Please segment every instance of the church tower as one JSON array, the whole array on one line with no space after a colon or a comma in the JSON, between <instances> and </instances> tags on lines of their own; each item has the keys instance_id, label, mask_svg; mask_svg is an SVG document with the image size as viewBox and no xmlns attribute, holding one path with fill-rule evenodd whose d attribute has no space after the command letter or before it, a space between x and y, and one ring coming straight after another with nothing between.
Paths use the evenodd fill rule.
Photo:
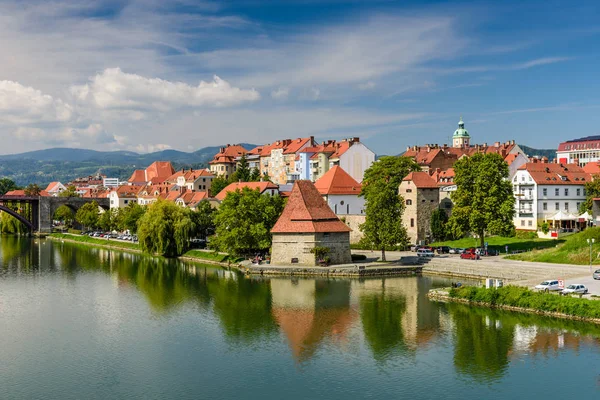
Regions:
<instances>
[{"instance_id":1,"label":"church tower","mask_svg":"<svg viewBox=\"0 0 600 400\"><path fill-rule=\"evenodd\" d=\"M458 125L458 129L454 131L453 140L453 148L462 148L470 146L470 137L468 131L464 127L464 123L461 115Z\"/></svg>"}]
</instances>

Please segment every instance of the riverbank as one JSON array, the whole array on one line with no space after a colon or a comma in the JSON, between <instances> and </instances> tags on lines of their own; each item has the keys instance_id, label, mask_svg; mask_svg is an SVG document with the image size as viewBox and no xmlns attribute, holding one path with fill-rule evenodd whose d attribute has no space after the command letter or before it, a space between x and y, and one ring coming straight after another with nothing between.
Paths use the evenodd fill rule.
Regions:
<instances>
[{"instance_id":1,"label":"riverbank","mask_svg":"<svg viewBox=\"0 0 600 400\"><path fill-rule=\"evenodd\" d=\"M295 276L325 276L348 277L385 276L413 275L420 274L422 269L422 265L404 265L397 263L359 263L336 265L326 267L314 266L291 266L261 265L252 264L248 262L244 262L238 267L243 273L254 275L272 275Z\"/></svg>"},{"instance_id":2,"label":"riverbank","mask_svg":"<svg viewBox=\"0 0 600 400\"><path fill-rule=\"evenodd\" d=\"M54 233L47 236L47 239L85 245L107 249L125 251L140 254L144 254L137 243L126 242L117 240L113 240L99 239L86 236L81 236L69 234ZM236 266L243 259L232 257L226 254L199 250L191 250L176 258L186 261L213 264L227 267L232 266Z\"/></svg>"},{"instance_id":3,"label":"riverbank","mask_svg":"<svg viewBox=\"0 0 600 400\"><path fill-rule=\"evenodd\" d=\"M454 302L483 307L500 309L547 316L595 323L600 325L600 302L596 299L587 299L533 291L524 287L510 286L488 289L481 287L466 286L461 288L441 289L433 289L428 292L427 296L430 300L444 302Z\"/></svg>"}]
</instances>

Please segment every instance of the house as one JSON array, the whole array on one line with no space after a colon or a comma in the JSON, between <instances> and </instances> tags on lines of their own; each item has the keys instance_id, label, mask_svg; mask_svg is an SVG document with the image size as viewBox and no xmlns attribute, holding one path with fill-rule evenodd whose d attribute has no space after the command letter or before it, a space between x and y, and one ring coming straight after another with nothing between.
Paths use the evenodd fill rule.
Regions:
<instances>
[{"instance_id":1,"label":"house","mask_svg":"<svg viewBox=\"0 0 600 400\"><path fill-rule=\"evenodd\" d=\"M108 196L110 200L110 208L123 208L128 206L131 202L138 203L138 195L139 191L144 187L140 185L122 185L118 187L111 190Z\"/></svg>"},{"instance_id":2,"label":"house","mask_svg":"<svg viewBox=\"0 0 600 400\"><path fill-rule=\"evenodd\" d=\"M207 192L195 192L187 191L180 196L175 201L176 204L183 207L187 207L191 209L195 209L201 201L208 200L209 198Z\"/></svg>"},{"instance_id":3,"label":"house","mask_svg":"<svg viewBox=\"0 0 600 400\"><path fill-rule=\"evenodd\" d=\"M170 184L175 184L190 191L201 191L206 192L210 191L212 181L215 177L215 175L207 169L183 169L176 172L164 181Z\"/></svg>"},{"instance_id":4,"label":"house","mask_svg":"<svg viewBox=\"0 0 600 400\"><path fill-rule=\"evenodd\" d=\"M132 185L144 185L150 183L156 183L164 180L169 177L175 173L175 171L171 163L167 161L156 161L144 170L135 170L131 176L128 180L128 183Z\"/></svg>"},{"instance_id":5,"label":"house","mask_svg":"<svg viewBox=\"0 0 600 400\"><path fill-rule=\"evenodd\" d=\"M327 247L329 251L328 256L332 264L341 264L351 262L350 242L350 233L351 229L338 218L329 207L313 183L307 180L300 180L295 182L287 203L280 217L271 231L273 239L271 263L277 265L291 265L296 264L300 265L315 266L318 261L311 250L317 247Z\"/></svg>"},{"instance_id":6,"label":"house","mask_svg":"<svg viewBox=\"0 0 600 400\"><path fill-rule=\"evenodd\" d=\"M265 181L259 182L235 182L230 184L221 191L215 197L219 202L223 201L229 192L234 192L237 190L241 190L244 188L248 188L252 190L259 190L260 194L264 194L275 195L279 194L279 187L273 183Z\"/></svg>"},{"instance_id":7,"label":"house","mask_svg":"<svg viewBox=\"0 0 600 400\"><path fill-rule=\"evenodd\" d=\"M576 164L582 167L586 166L589 163L597 163L600 159L600 135L596 135L567 141L559 144L556 154L558 162L564 164Z\"/></svg>"},{"instance_id":8,"label":"house","mask_svg":"<svg viewBox=\"0 0 600 400\"><path fill-rule=\"evenodd\" d=\"M244 147L238 144L234 145L227 144L225 147L220 148L220 150L209 163L211 172L216 176L221 176L227 179L236 171L237 159L248 152Z\"/></svg>"},{"instance_id":9,"label":"house","mask_svg":"<svg viewBox=\"0 0 600 400\"><path fill-rule=\"evenodd\" d=\"M51 182L47 187L45 190L49 195L53 197L57 197L60 193L67 189L66 188L62 183L58 182Z\"/></svg>"},{"instance_id":10,"label":"house","mask_svg":"<svg viewBox=\"0 0 600 400\"><path fill-rule=\"evenodd\" d=\"M579 206L586 199L585 184L591 180L591 176L576 164L563 164L549 163L545 160L532 159L532 161L520 167L512 179L513 191L516 200L514 221L516 229L536 231L539 224L547 221L552 228L559 228L574 229L579 227Z\"/></svg>"},{"instance_id":11,"label":"house","mask_svg":"<svg viewBox=\"0 0 600 400\"><path fill-rule=\"evenodd\" d=\"M365 170L368 169L375 160L375 154L362 143L358 137L345 139L335 144L335 151L329 158L329 168L335 166L339 166L358 182L362 182Z\"/></svg>"},{"instance_id":12,"label":"house","mask_svg":"<svg viewBox=\"0 0 600 400\"><path fill-rule=\"evenodd\" d=\"M430 221L433 211L440 207L440 190L438 186L438 182L426 172L411 172L404 178L399 187L399 194L403 197L405 204L405 208L402 220L402 223L406 230L411 243L419 243L427 241L431 239Z\"/></svg>"},{"instance_id":13,"label":"house","mask_svg":"<svg viewBox=\"0 0 600 400\"><path fill-rule=\"evenodd\" d=\"M334 213L342 219L352 230L350 237L351 244L358 243L363 236L363 234L359 227L365 222L365 198L360 196L361 190L361 185L344 170L341 166L334 165L328 172L315 182L315 186Z\"/></svg>"}]
</instances>

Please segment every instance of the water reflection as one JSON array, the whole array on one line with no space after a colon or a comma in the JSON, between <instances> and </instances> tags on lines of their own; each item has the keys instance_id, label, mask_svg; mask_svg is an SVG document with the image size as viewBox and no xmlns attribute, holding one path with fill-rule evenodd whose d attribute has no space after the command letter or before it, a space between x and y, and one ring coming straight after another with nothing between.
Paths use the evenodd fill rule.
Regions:
<instances>
[{"instance_id":1,"label":"water reflection","mask_svg":"<svg viewBox=\"0 0 600 400\"><path fill-rule=\"evenodd\" d=\"M333 347L343 352L352 346L360 352L366 349L367 357L383 366L392 368L393 360L415 359L429 350L448 347L453 355L450 365L459 375L481 382L492 382L502 379L513 363L525 357L556 357L566 350L578 352L581 347L599 349L600 326L577 322L470 307L459 304L441 304L428 301L426 294L431 287L447 286L449 281L437 278L411 277L368 279L363 280L262 278L249 277L221 268L63 243L12 237L0 237L0 278L9 279L25 275L58 275L74 283L83 274L105 274L120 288L140 293L154 314L167 315L185 307L212 315L218 320L223 336L232 344L273 343L284 340L293 359L300 364L315 359L319 352Z\"/></svg>"}]
</instances>

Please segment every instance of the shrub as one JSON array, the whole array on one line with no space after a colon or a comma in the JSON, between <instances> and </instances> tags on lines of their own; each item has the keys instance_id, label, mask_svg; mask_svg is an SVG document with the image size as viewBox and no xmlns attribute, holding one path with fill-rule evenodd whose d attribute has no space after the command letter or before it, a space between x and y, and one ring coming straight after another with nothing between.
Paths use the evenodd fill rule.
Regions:
<instances>
[{"instance_id":1,"label":"shrub","mask_svg":"<svg viewBox=\"0 0 600 400\"><path fill-rule=\"evenodd\" d=\"M82 231L81 230L73 229L68 229L68 233L73 234L75 234L80 235Z\"/></svg>"},{"instance_id":2,"label":"shrub","mask_svg":"<svg viewBox=\"0 0 600 400\"><path fill-rule=\"evenodd\" d=\"M549 230L550 230L549 225L547 222L543 222L540 226L541 231L545 234L548 234Z\"/></svg>"},{"instance_id":3,"label":"shrub","mask_svg":"<svg viewBox=\"0 0 600 400\"><path fill-rule=\"evenodd\" d=\"M537 234L536 232L528 231L522 231L522 230L516 232L516 237L519 239L535 239L537 238Z\"/></svg>"}]
</instances>

